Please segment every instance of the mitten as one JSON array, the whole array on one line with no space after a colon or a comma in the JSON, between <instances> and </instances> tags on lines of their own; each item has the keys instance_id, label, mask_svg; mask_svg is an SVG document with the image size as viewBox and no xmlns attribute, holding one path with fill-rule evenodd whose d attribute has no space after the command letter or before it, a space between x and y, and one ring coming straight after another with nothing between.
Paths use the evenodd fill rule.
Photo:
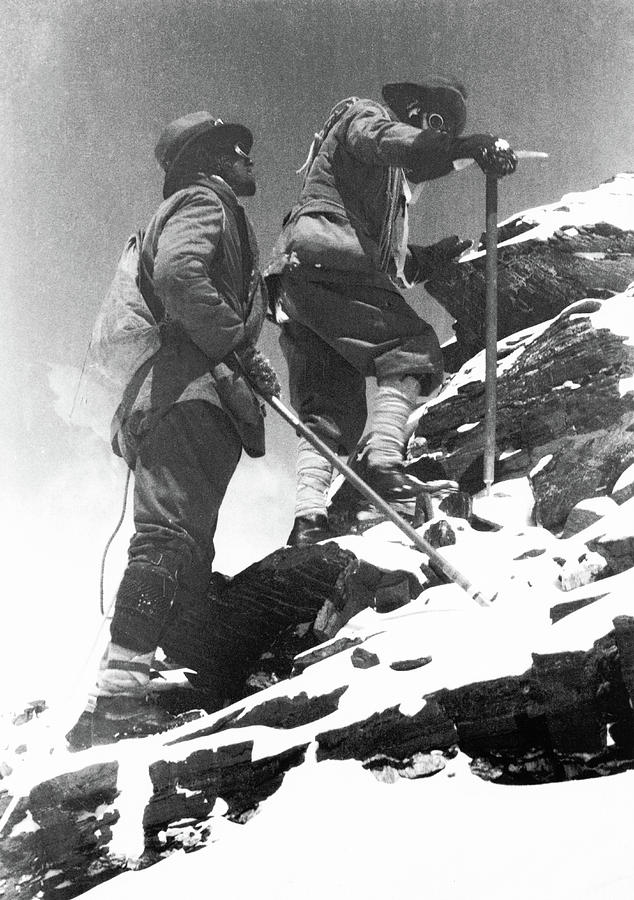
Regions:
<instances>
[{"instance_id":1,"label":"mitten","mask_svg":"<svg viewBox=\"0 0 634 900\"><path fill-rule=\"evenodd\" d=\"M264 397L279 396L281 392L281 387L278 377L269 360L258 350L254 346L249 346L237 355L243 372L255 390Z\"/></svg>"},{"instance_id":2,"label":"mitten","mask_svg":"<svg viewBox=\"0 0 634 900\"><path fill-rule=\"evenodd\" d=\"M517 157L507 141L503 139L490 134L475 134L456 139L452 155L454 159L465 158L473 158L485 174L500 177L513 173L517 167Z\"/></svg>"}]
</instances>

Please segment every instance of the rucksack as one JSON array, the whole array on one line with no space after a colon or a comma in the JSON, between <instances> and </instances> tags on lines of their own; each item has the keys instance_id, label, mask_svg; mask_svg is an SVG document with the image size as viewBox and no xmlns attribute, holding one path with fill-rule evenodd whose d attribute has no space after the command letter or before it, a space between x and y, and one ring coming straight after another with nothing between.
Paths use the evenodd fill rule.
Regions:
<instances>
[{"instance_id":1,"label":"rucksack","mask_svg":"<svg viewBox=\"0 0 634 900\"><path fill-rule=\"evenodd\" d=\"M302 175L305 181L312 165L325 139L330 132L352 105L358 102L359 98L355 96L351 96L337 103L331 110L320 131L315 133L306 159L300 168L296 170L296 174Z\"/></svg>"},{"instance_id":2,"label":"rucksack","mask_svg":"<svg viewBox=\"0 0 634 900\"><path fill-rule=\"evenodd\" d=\"M137 232L128 238L119 259L112 281L96 317L70 418L75 424L89 426L109 441L111 421L122 399L124 391L139 368L158 351L161 343L160 324L164 316L160 303L151 290L151 283L145 275L141 262L142 232Z\"/></svg>"}]
</instances>

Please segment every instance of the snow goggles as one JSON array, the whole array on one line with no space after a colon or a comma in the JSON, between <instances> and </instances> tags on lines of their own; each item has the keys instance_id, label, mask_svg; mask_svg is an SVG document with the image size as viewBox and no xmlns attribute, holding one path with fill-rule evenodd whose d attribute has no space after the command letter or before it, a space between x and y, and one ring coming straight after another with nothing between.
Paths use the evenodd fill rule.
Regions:
<instances>
[{"instance_id":1,"label":"snow goggles","mask_svg":"<svg viewBox=\"0 0 634 900\"><path fill-rule=\"evenodd\" d=\"M242 149L237 142L234 146L234 151L238 157L244 160L247 165L254 163L249 155Z\"/></svg>"},{"instance_id":2,"label":"snow goggles","mask_svg":"<svg viewBox=\"0 0 634 900\"><path fill-rule=\"evenodd\" d=\"M438 131L446 131L445 121L442 115L438 113L432 113L427 115L427 123L431 129Z\"/></svg>"},{"instance_id":3,"label":"snow goggles","mask_svg":"<svg viewBox=\"0 0 634 900\"><path fill-rule=\"evenodd\" d=\"M409 120L418 119L420 123L418 127L422 126L424 120L430 129L440 132L448 132L448 128L442 115L436 112L428 113L424 112L421 102L417 102L410 105L407 110Z\"/></svg>"}]
</instances>

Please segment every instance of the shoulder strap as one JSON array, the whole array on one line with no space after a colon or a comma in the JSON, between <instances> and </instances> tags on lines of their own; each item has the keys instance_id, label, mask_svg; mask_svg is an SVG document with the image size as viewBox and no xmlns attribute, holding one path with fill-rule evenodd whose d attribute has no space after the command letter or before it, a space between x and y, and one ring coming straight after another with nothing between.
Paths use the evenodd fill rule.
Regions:
<instances>
[{"instance_id":1,"label":"shoulder strap","mask_svg":"<svg viewBox=\"0 0 634 900\"><path fill-rule=\"evenodd\" d=\"M330 112L320 131L314 134L313 140L309 149L307 158L296 174L303 175L305 180L325 138L335 125L343 116L352 105L357 102L359 98L355 96L351 96L341 101L334 106Z\"/></svg>"},{"instance_id":2,"label":"shoulder strap","mask_svg":"<svg viewBox=\"0 0 634 900\"><path fill-rule=\"evenodd\" d=\"M165 310L163 304L154 291L152 279L147 269L142 252L143 243L145 232L142 230L138 230L135 236L138 255L138 287L155 321L159 324L165 320Z\"/></svg>"}]
</instances>

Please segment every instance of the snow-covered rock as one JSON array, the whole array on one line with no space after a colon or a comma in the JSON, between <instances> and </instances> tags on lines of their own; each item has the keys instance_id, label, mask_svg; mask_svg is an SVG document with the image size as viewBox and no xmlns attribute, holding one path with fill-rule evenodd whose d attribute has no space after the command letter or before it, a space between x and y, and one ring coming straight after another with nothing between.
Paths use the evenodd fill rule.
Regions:
<instances>
[{"instance_id":1,"label":"snow-covered rock","mask_svg":"<svg viewBox=\"0 0 634 900\"><path fill-rule=\"evenodd\" d=\"M604 298L623 291L634 279L634 173L621 173L593 190L566 194L557 202L523 211L500 223L498 238L498 331L500 338L552 318L575 301L589 297ZM485 289L484 240L477 251L461 257L460 262L440 271L425 283L425 289L441 303L455 319L456 342L447 348L447 368L453 371L484 347Z\"/></svg>"},{"instance_id":2,"label":"snow-covered rock","mask_svg":"<svg viewBox=\"0 0 634 900\"><path fill-rule=\"evenodd\" d=\"M567 307L554 318L507 337L498 343L497 417L495 470L498 483L508 478L529 477L535 502L534 515L537 522L555 531L562 529L570 512L581 500L610 495L618 503L630 496L627 488L613 490L634 459L634 284L625 291L605 299L581 300ZM482 485L484 441L485 360L483 351L459 369L436 398L415 413L417 449L412 471L423 471L433 463L445 477L456 479L464 490L477 491ZM462 427L465 421L475 426L467 430Z\"/></svg>"},{"instance_id":3,"label":"snow-covered rock","mask_svg":"<svg viewBox=\"0 0 634 900\"><path fill-rule=\"evenodd\" d=\"M535 304L536 323L520 323L499 342L498 478L490 491L481 492L483 356L469 360L420 416L409 464L431 477L447 474L460 480L460 490L401 511L434 549L423 553L391 522L343 496L342 536L314 548L279 550L230 580L217 575L204 608L188 611L189 632L173 628L167 652L226 690L245 684L233 701L162 734L69 754L59 738L57 717L44 703L7 723L0 760L0 894L18 898L143 896L159 900L206 889L231 898L354 896L376 898L417 892L439 900L466 896L624 898L633 891L631 829L619 810L629 810L634 764L634 372L633 291L614 286L631 264L632 176L620 176L600 188L514 217L501 227L509 278L517 276L528 257L556 260L554 296ZM165 672L158 703L196 705L204 690ZM562 271L579 273L573 292L603 271L599 290L556 309ZM466 591L442 578L435 552L492 602L483 608ZM509 296L515 301L529 296L519 282Z\"/></svg>"}]
</instances>

